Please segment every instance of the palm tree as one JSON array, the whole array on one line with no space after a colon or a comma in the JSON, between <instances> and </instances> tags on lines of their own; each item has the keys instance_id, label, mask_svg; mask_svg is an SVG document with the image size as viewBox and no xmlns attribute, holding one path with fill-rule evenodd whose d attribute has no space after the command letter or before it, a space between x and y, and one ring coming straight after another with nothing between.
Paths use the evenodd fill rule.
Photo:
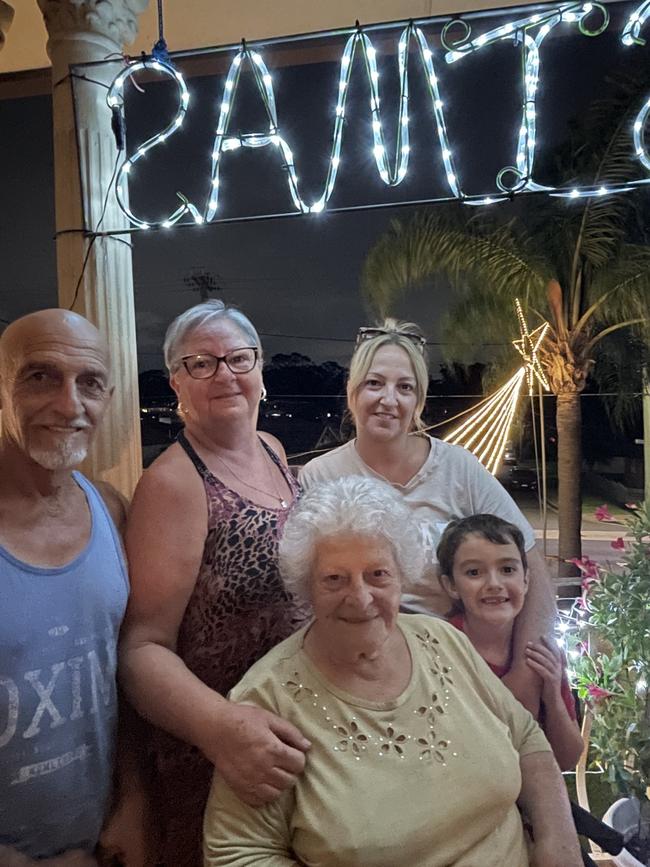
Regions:
<instances>
[{"instance_id":1,"label":"palm tree","mask_svg":"<svg viewBox=\"0 0 650 867\"><path fill-rule=\"evenodd\" d=\"M598 376L598 361L621 346L616 337L624 328L638 339L650 317L650 249L643 243L638 231L639 194L629 193L574 200L533 199L533 214L525 223L517 217L505 225L481 214L469 217L463 206L418 212L410 221L394 221L368 254L362 276L363 290L381 314L387 313L399 295L437 275L444 275L455 289L455 299L443 327L451 359L466 360L469 349L484 341L517 337L512 301L519 296L534 326L546 320L550 324L540 358L557 401L559 543L560 575L575 572L566 561L581 554L581 395L589 375ZM611 96L592 108L581 148L570 142L563 157L564 176L603 186L625 182L639 175L639 165L634 158L631 129L650 79L647 73L619 79ZM603 366L611 382L612 364Z\"/></svg>"}]
</instances>

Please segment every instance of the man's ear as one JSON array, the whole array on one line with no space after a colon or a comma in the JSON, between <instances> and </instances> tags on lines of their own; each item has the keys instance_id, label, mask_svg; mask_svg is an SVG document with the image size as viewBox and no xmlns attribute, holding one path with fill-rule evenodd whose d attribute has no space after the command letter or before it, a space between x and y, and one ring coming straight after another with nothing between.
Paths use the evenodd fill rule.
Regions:
<instances>
[{"instance_id":1,"label":"man's ear","mask_svg":"<svg viewBox=\"0 0 650 867\"><path fill-rule=\"evenodd\" d=\"M459 599L460 597L455 585L453 579L449 576L445 574L440 574L440 581L443 588L450 597L454 599Z\"/></svg>"}]
</instances>

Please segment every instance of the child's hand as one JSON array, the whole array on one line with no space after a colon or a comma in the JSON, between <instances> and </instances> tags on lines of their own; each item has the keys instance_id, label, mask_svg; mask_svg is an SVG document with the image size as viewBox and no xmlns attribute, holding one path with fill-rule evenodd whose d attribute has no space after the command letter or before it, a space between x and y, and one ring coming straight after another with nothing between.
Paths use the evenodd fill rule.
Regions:
<instances>
[{"instance_id":1,"label":"child's hand","mask_svg":"<svg viewBox=\"0 0 650 867\"><path fill-rule=\"evenodd\" d=\"M529 642L525 650L526 662L541 678L543 683L542 692L542 701L548 705L561 698L561 686L563 670L562 656L558 646L543 636L540 642Z\"/></svg>"}]
</instances>

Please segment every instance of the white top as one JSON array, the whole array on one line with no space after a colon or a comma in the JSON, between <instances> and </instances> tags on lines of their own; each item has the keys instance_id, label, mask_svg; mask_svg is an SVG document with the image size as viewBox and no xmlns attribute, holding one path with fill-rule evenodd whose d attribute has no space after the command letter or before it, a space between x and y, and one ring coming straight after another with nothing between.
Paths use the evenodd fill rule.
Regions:
<instances>
[{"instance_id":1,"label":"white top","mask_svg":"<svg viewBox=\"0 0 650 867\"><path fill-rule=\"evenodd\" d=\"M449 444L427 435L430 445L429 455L420 469L405 485L389 483L401 493L417 519L426 553L426 563L422 584L404 584L402 603L403 611L444 615L451 606L450 600L440 584L438 577L436 550L443 530L451 520L482 513L496 515L518 526L523 533L526 551L535 545L534 531L513 500L503 487L470 452L463 447ZM299 481L307 489L318 483L349 475L360 475L388 481L365 463L357 452L355 439L309 462L300 470Z\"/></svg>"}]
</instances>

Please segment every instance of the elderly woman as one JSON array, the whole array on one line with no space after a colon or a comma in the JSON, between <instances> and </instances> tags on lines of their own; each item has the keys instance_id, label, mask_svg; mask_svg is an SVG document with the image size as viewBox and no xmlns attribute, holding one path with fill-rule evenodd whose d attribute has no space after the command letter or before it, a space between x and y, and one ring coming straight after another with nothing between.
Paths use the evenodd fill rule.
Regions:
<instances>
[{"instance_id":1,"label":"elderly woman","mask_svg":"<svg viewBox=\"0 0 650 867\"><path fill-rule=\"evenodd\" d=\"M421 414L425 405L429 378L424 338L417 325L387 319L380 327L361 327L351 362L347 389L348 407L356 426L356 438L342 446L312 460L301 470L300 481L306 489L319 482L354 474L387 481L400 493L416 518L427 557L424 580L419 586L404 585L403 609L412 612L446 614L453 603L439 582L435 552L443 529L450 520L478 513L494 514L519 527L524 535L529 565L530 589L515 628L514 661L506 681L533 714L538 712L541 683L526 664L524 652L527 642L551 633L555 614L553 591L541 553L537 550L532 529L511 498L499 483L468 450L433 438L422 431Z\"/></svg>"},{"instance_id":2,"label":"elderly woman","mask_svg":"<svg viewBox=\"0 0 650 867\"><path fill-rule=\"evenodd\" d=\"M259 805L289 787L304 765L304 751L309 745L296 728L264 710L227 701L224 697L255 661L304 622L304 616L280 581L277 565L277 541L297 491L280 444L274 438L256 431L259 403L263 394L261 346L255 328L241 312L215 300L196 305L173 321L167 332L163 350L185 428L177 440L144 474L136 490L129 518L126 541L133 587L121 651L121 671L124 688L138 711L158 728L154 742L156 813L163 841L159 860L168 867L198 867L201 863L201 822L213 768L246 800Z\"/></svg>"},{"instance_id":3,"label":"elderly woman","mask_svg":"<svg viewBox=\"0 0 650 867\"><path fill-rule=\"evenodd\" d=\"M530 715L491 672L463 635L441 620L422 615L398 614L403 580L417 584L423 568L417 527L401 496L383 482L351 476L310 489L289 518L280 547L280 563L287 590L308 599L313 605L314 621L276 647L253 667L230 695L234 700L249 702L295 723L312 741L304 775L274 803L257 810L245 805L219 775L215 775L204 822L205 867L310 865L322 867L520 867L530 864L519 805L531 824L534 837L532 863L538 867L578 867L582 863L563 781L545 738Z\"/></svg>"}]
</instances>

